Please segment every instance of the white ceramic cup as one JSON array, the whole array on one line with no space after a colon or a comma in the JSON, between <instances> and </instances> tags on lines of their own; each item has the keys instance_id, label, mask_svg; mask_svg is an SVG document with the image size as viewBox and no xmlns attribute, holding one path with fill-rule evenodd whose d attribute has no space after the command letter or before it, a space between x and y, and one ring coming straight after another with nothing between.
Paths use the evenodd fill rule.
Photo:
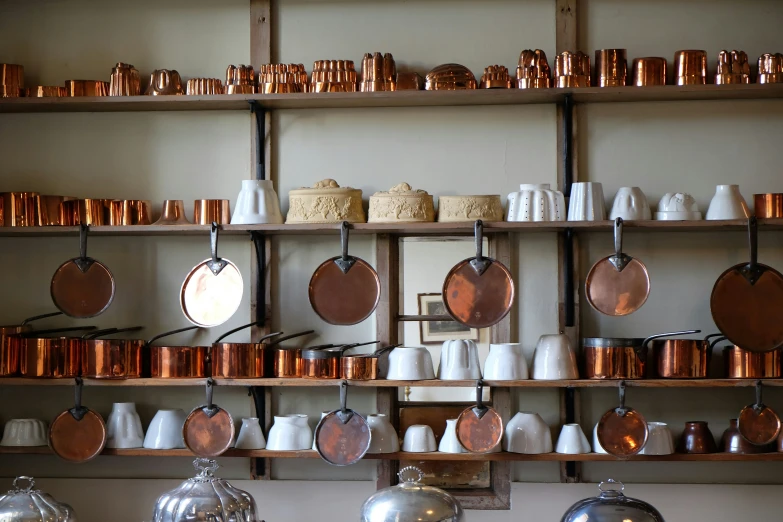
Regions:
<instances>
[{"instance_id":1,"label":"white ceramic cup","mask_svg":"<svg viewBox=\"0 0 783 522\"><path fill-rule=\"evenodd\" d=\"M484 363L484 378L487 380L525 380L529 378L529 374L528 365L521 344L517 343L504 343L502 344L490 344L490 348L489 353Z\"/></svg>"},{"instance_id":2,"label":"white ceramic cup","mask_svg":"<svg viewBox=\"0 0 783 522\"><path fill-rule=\"evenodd\" d=\"M471 340L449 340L444 342L441 350L439 368L438 366L437 378L443 380L476 380L481 378L481 371L478 354L478 348L475 342Z\"/></svg>"},{"instance_id":3,"label":"white ceramic cup","mask_svg":"<svg viewBox=\"0 0 783 522\"><path fill-rule=\"evenodd\" d=\"M555 452L563 454L583 454L591 452L591 447L587 438L579 424L565 424L562 429L557 441Z\"/></svg>"},{"instance_id":4,"label":"white ceramic cup","mask_svg":"<svg viewBox=\"0 0 783 522\"><path fill-rule=\"evenodd\" d=\"M396 431L385 414L371 414L367 416L367 420L371 433L371 440L368 452L377 454L384 453L394 453L399 451L400 447L399 439Z\"/></svg>"},{"instance_id":5,"label":"white ceramic cup","mask_svg":"<svg viewBox=\"0 0 783 522\"><path fill-rule=\"evenodd\" d=\"M297 414L291 414L282 416L275 416L273 423L268 435L266 449L274 451L286 451L307 450L312 448L313 440L312 429L309 427L307 415Z\"/></svg>"},{"instance_id":6,"label":"white ceramic cup","mask_svg":"<svg viewBox=\"0 0 783 522\"><path fill-rule=\"evenodd\" d=\"M648 422L648 438L646 443L639 454L644 455L668 455L675 453L675 446L672 434L667 424L662 422Z\"/></svg>"},{"instance_id":7,"label":"white ceramic cup","mask_svg":"<svg viewBox=\"0 0 783 522\"><path fill-rule=\"evenodd\" d=\"M569 200L568 221L601 221L606 220L606 210L602 185L596 182L574 182L572 186Z\"/></svg>"},{"instance_id":8,"label":"white ceramic cup","mask_svg":"<svg viewBox=\"0 0 783 522\"><path fill-rule=\"evenodd\" d=\"M712 199L705 217L708 220L722 220L747 219L750 215L749 208L739 189L739 185L717 185L716 192Z\"/></svg>"},{"instance_id":9,"label":"white ceramic cup","mask_svg":"<svg viewBox=\"0 0 783 522\"><path fill-rule=\"evenodd\" d=\"M448 419L445 431L438 446L438 451L445 453L466 453L467 451L461 444L457 438L456 427L457 419Z\"/></svg>"},{"instance_id":10,"label":"white ceramic cup","mask_svg":"<svg viewBox=\"0 0 783 522\"><path fill-rule=\"evenodd\" d=\"M609 219L613 221L619 217L625 220L648 220L652 219L652 212L646 197L639 187L621 187L615 196L610 214Z\"/></svg>"},{"instance_id":11,"label":"white ceramic cup","mask_svg":"<svg viewBox=\"0 0 783 522\"><path fill-rule=\"evenodd\" d=\"M243 418L241 427L234 446L237 449L254 450L265 449L266 443L262 429L258 418Z\"/></svg>"},{"instance_id":12,"label":"white ceramic cup","mask_svg":"<svg viewBox=\"0 0 783 522\"><path fill-rule=\"evenodd\" d=\"M12 419L7 422L4 428L2 439L0 442L0 446L26 447L41 446L46 446L48 443L48 431L46 422L36 419Z\"/></svg>"},{"instance_id":13,"label":"white ceramic cup","mask_svg":"<svg viewBox=\"0 0 783 522\"><path fill-rule=\"evenodd\" d=\"M186 413L180 409L161 409L156 413L147 429L143 444L143 448L154 449L172 449L185 448L182 432L184 423L186 418Z\"/></svg>"},{"instance_id":14,"label":"white ceramic cup","mask_svg":"<svg viewBox=\"0 0 783 522\"><path fill-rule=\"evenodd\" d=\"M231 219L231 224L282 224L283 220L278 197L275 191L271 180L242 180L242 187L237 199L234 212Z\"/></svg>"},{"instance_id":15,"label":"white ceramic cup","mask_svg":"<svg viewBox=\"0 0 783 522\"><path fill-rule=\"evenodd\" d=\"M107 436L106 445L107 448L119 448L126 449L143 447L144 439L144 435L140 418L135 407L135 403L114 403L106 423Z\"/></svg>"},{"instance_id":16,"label":"white ceramic cup","mask_svg":"<svg viewBox=\"0 0 783 522\"><path fill-rule=\"evenodd\" d=\"M506 427L503 438L503 451L526 454L534 454L551 453L553 450L552 438L550 428L537 413L529 412L518 412L509 422Z\"/></svg>"},{"instance_id":17,"label":"white ceramic cup","mask_svg":"<svg viewBox=\"0 0 783 522\"><path fill-rule=\"evenodd\" d=\"M600 454L609 454L601 445L598 436L598 424L597 422L593 429L592 440L593 452Z\"/></svg>"},{"instance_id":18,"label":"white ceramic cup","mask_svg":"<svg viewBox=\"0 0 783 522\"><path fill-rule=\"evenodd\" d=\"M436 378L433 366L431 354L425 347L397 347L392 350L389 355L389 364L387 375L387 380L428 380Z\"/></svg>"},{"instance_id":19,"label":"white ceramic cup","mask_svg":"<svg viewBox=\"0 0 783 522\"><path fill-rule=\"evenodd\" d=\"M553 335L542 335L537 344L533 359L532 380L557 380L578 379L578 374L576 358L569 339L566 335L560 334Z\"/></svg>"},{"instance_id":20,"label":"white ceramic cup","mask_svg":"<svg viewBox=\"0 0 783 522\"><path fill-rule=\"evenodd\" d=\"M406 430L403 441L402 451L419 453L428 452L433 452L437 451L437 447L433 431L429 425L412 425Z\"/></svg>"}]
</instances>

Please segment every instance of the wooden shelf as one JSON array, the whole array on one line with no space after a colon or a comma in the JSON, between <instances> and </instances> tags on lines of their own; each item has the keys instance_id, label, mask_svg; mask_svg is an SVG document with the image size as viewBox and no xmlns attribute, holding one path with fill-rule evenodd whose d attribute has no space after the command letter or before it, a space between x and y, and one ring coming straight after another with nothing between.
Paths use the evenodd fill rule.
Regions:
<instances>
[{"instance_id":1,"label":"wooden shelf","mask_svg":"<svg viewBox=\"0 0 783 522\"><path fill-rule=\"evenodd\" d=\"M391 234L403 236L414 236L473 235L473 222L459 223L408 223L390 224L362 223L352 225L351 232L358 234ZM706 221L651 221L628 221L624 223L625 231L656 232L701 232L746 231L748 222L742 220ZM558 232L569 228L579 232L600 232L611 233L614 225L611 221L590 222L497 222L484 224L484 233L511 233ZM94 226L90 228L90 236L208 236L210 225L141 225L137 226ZM247 235L253 231L269 235L301 235L340 234L340 224L285 224L281 225L221 225L221 235ZM0 227L0 237L77 237L79 232L78 227ZM759 219L760 230L783 230L783 219Z\"/></svg>"},{"instance_id":2,"label":"wooden shelf","mask_svg":"<svg viewBox=\"0 0 783 522\"><path fill-rule=\"evenodd\" d=\"M739 388L754 387L757 379L644 379L625 381L627 387L650 388ZM615 388L619 386L619 380L593 380L581 379L577 380L543 381L539 380L505 381L485 380L485 386L503 388ZM260 379L215 379L217 386L227 386L298 387L337 387L341 383L341 379L300 379L262 378ZM205 385L206 379L171 379L149 378L118 380L105 380L84 378L84 386L135 387L180 387L185 386L200 387ZM470 388L475 387L476 382L472 380L443 381L439 380L409 381L380 379L372 381L348 381L350 386L376 388L401 387L447 387ZM71 378L57 379L0 378L0 386L73 386L75 381ZM783 387L783 379L762 380L765 386Z\"/></svg>"},{"instance_id":3,"label":"wooden shelf","mask_svg":"<svg viewBox=\"0 0 783 522\"><path fill-rule=\"evenodd\" d=\"M0 100L0 113L76 112L102 112L248 110L250 101L256 102L268 109L313 109L336 108L415 107L544 104L561 102L565 94L571 94L576 103L601 103L670 101L770 99L783 98L783 84L752 84L748 85L704 85L684 86L583 88L579 89L503 89L460 91L412 91L357 93L262 94L248 95L99 97L55 98L8 98Z\"/></svg>"},{"instance_id":4,"label":"wooden shelf","mask_svg":"<svg viewBox=\"0 0 783 522\"><path fill-rule=\"evenodd\" d=\"M532 455L505 452L485 454L473 454L469 453L457 454L435 452L429 453L414 453L398 452L385 454L367 454L363 460L447 461L536 461L565 462L569 461L590 462L621 462L625 461L644 462L711 462L722 461L745 462L783 462L783 453L772 453L748 455L721 453L699 455L691 454L677 454L657 456L646 456L642 455L621 459L610 455L593 453L576 455L552 453ZM241 450L232 449L217 458L274 458L297 459L315 459L320 458L316 451L310 450L293 451ZM158 450L139 448L141 449L104 449L101 455L131 457L195 457L188 449ZM0 455L54 455L49 447L0 447Z\"/></svg>"}]
</instances>

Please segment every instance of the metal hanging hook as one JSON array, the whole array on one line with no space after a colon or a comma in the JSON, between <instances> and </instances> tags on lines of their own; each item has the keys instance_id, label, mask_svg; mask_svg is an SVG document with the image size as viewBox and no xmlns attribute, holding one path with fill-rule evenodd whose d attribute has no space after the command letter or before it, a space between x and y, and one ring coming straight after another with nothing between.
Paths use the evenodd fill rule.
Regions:
<instances>
[{"instance_id":1,"label":"metal hanging hook","mask_svg":"<svg viewBox=\"0 0 783 522\"><path fill-rule=\"evenodd\" d=\"M478 276L482 276L491 264L491 260L483 256L483 220L476 220L474 226L474 230L476 253L476 257L470 261L470 264Z\"/></svg>"},{"instance_id":2,"label":"metal hanging hook","mask_svg":"<svg viewBox=\"0 0 783 522\"><path fill-rule=\"evenodd\" d=\"M614 228L614 237L615 255L609 258L610 262L618 272L622 272L633 258L623 253L622 249L623 245L623 228L624 222L622 218L619 217L615 219Z\"/></svg>"},{"instance_id":3,"label":"metal hanging hook","mask_svg":"<svg viewBox=\"0 0 783 522\"><path fill-rule=\"evenodd\" d=\"M202 410L206 414L208 418L214 417L220 410L213 402L213 395L215 382L211 377L206 380L206 404Z\"/></svg>"},{"instance_id":4,"label":"metal hanging hook","mask_svg":"<svg viewBox=\"0 0 783 522\"><path fill-rule=\"evenodd\" d=\"M228 265L228 262L218 257L218 249L219 227L217 223L213 221L211 225L210 237L211 259L206 264L212 273L216 276Z\"/></svg>"},{"instance_id":5,"label":"metal hanging hook","mask_svg":"<svg viewBox=\"0 0 783 522\"><path fill-rule=\"evenodd\" d=\"M625 405L626 395L626 384L624 380L619 381L619 406L615 410L616 413L621 416L624 416L629 412Z\"/></svg>"},{"instance_id":6,"label":"metal hanging hook","mask_svg":"<svg viewBox=\"0 0 783 522\"><path fill-rule=\"evenodd\" d=\"M483 403L483 391L484 383L482 379L478 379L476 385L476 406L472 409L477 418L480 419L488 412L488 408Z\"/></svg>"},{"instance_id":7,"label":"metal hanging hook","mask_svg":"<svg viewBox=\"0 0 783 522\"><path fill-rule=\"evenodd\" d=\"M340 384L340 402L341 408L336 414L343 424L346 424L350 421L354 414L355 413L347 408L347 396L348 382L344 379Z\"/></svg>"},{"instance_id":8,"label":"metal hanging hook","mask_svg":"<svg viewBox=\"0 0 783 522\"><path fill-rule=\"evenodd\" d=\"M87 408L83 407L82 404L83 378L79 377L75 377L75 384L74 407L71 409L69 411L75 420L80 421L82 420L88 411Z\"/></svg>"},{"instance_id":9,"label":"metal hanging hook","mask_svg":"<svg viewBox=\"0 0 783 522\"><path fill-rule=\"evenodd\" d=\"M756 412L759 413L765 408L762 398L762 394L763 384L761 380L757 380L755 386L756 402L753 407Z\"/></svg>"},{"instance_id":10,"label":"metal hanging hook","mask_svg":"<svg viewBox=\"0 0 783 522\"><path fill-rule=\"evenodd\" d=\"M89 225L83 223L79 225L80 245L80 256L73 261L82 273L86 273L95 261L87 257L87 242L89 230Z\"/></svg>"},{"instance_id":11,"label":"metal hanging hook","mask_svg":"<svg viewBox=\"0 0 783 522\"><path fill-rule=\"evenodd\" d=\"M343 274L347 274L350 269L354 266L356 259L348 255L349 245L349 224L346 220L341 223L341 238L342 256L338 258L334 261L343 273Z\"/></svg>"}]
</instances>

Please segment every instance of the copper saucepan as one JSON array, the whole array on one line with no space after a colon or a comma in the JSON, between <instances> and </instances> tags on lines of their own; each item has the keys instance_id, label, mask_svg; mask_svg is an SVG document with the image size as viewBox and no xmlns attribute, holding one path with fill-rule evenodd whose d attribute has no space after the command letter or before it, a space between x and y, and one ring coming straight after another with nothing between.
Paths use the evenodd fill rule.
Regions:
<instances>
[{"instance_id":1,"label":"copper saucepan","mask_svg":"<svg viewBox=\"0 0 783 522\"><path fill-rule=\"evenodd\" d=\"M18 344L13 344L7 341L11 336L30 332L34 328L28 323L41 319L62 315L62 312L53 312L25 319L21 324L15 325L0 326L0 377L13 376L19 371L19 359Z\"/></svg>"},{"instance_id":2,"label":"copper saucepan","mask_svg":"<svg viewBox=\"0 0 783 522\"><path fill-rule=\"evenodd\" d=\"M267 376L272 376L278 378L301 378L303 374L303 368L302 353L303 349L295 347L283 347L281 346L272 350L267 361L271 359L266 368ZM339 346L334 344L325 344L308 348L308 350L333 348ZM266 347L269 349L274 345L284 340L280 339Z\"/></svg>"},{"instance_id":3,"label":"copper saucepan","mask_svg":"<svg viewBox=\"0 0 783 522\"><path fill-rule=\"evenodd\" d=\"M102 379L117 379L140 378L142 371L142 355L143 347L147 344L145 340L139 339L98 339L103 336L142 330L141 326L123 328L121 329L113 328L92 333L84 336L81 345L81 374L83 378Z\"/></svg>"},{"instance_id":4,"label":"copper saucepan","mask_svg":"<svg viewBox=\"0 0 783 522\"><path fill-rule=\"evenodd\" d=\"M696 379L707 378L713 348L717 341L709 342L713 338L719 338L722 334L713 334L706 336L703 340L695 339L669 339L652 341L657 377L668 379Z\"/></svg>"},{"instance_id":5,"label":"copper saucepan","mask_svg":"<svg viewBox=\"0 0 783 522\"><path fill-rule=\"evenodd\" d=\"M696 333L697 331L691 330L658 334L644 338L583 338L583 349L585 365L584 376L589 379L644 379L647 375L648 343L657 338Z\"/></svg>"},{"instance_id":6,"label":"copper saucepan","mask_svg":"<svg viewBox=\"0 0 783 522\"><path fill-rule=\"evenodd\" d=\"M343 354L346 350L361 346L378 343L380 341L374 341L365 343L357 343L322 349L315 349L313 348L302 350L302 378L328 379L336 379L340 377L341 366L340 362Z\"/></svg>"},{"instance_id":7,"label":"copper saucepan","mask_svg":"<svg viewBox=\"0 0 783 522\"><path fill-rule=\"evenodd\" d=\"M205 378L206 372L207 346L152 346L153 342L164 337L200 328L199 326L192 326L164 333L154 337L148 341L150 357L150 370L149 375L154 378L169 378L173 379L190 378Z\"/></svg>"},{"instance_id":8,"label":"copper saucepan","mask_svg":"<svg viewBox=\"0 0 783 522\"><path fill-rule=\"evenodd\" d=\"M783 350L779 348L768 352L758 353L745 350L738 346L734 345L723 347L723 360L726 378L733 379L761 379L780 378L782 374L781 367L781 358ZM725 336L714 340L714 344L726 340Z\"/></svg>"},{"instance_id":9,"label":"copper saucepan","mask_svg":"<svg viewBox=\"0 0 783 522\"><path fill-rule=\"evenodd\" d=\"M340 378L351 380L375 380L379 378L379 364L381 356L402 344L397 344L380 349L370 354L348 355L343 355L341 359L341 367Z\"/></svg>"},{"instance_id":10,"label":"copper saucepan","mask_svg":"<svg viewBox=\"0 0 783 522\"><path fill-rule=\"evenodd\" d=\"M82 338L76 337L39 337L42 335L75 331L95 330L96 326L85 326L36 331L29 333L9 337L9 342L16 345L14 349L18 350L20 362L20 373L22 377L33 378L74 378L79 376Z\"/></svg>"}]
</instances>

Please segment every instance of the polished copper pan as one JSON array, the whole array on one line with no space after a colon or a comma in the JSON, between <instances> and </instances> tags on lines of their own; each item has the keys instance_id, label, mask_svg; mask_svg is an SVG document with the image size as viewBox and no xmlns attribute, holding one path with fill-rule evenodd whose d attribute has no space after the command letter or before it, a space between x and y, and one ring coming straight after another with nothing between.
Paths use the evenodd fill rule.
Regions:
<instances>
[{"instance_id":1,"label":"polished copper pan","mask_svg":"<svg viewBox=\"0 0 783 522\"><path fill-rule=\"evenodd\" d=\"M19 372L22 377L31 378L71 378L79 376L80 368L81 345L82 339L78 337L40 337L41 335L74 331L94 330L95 326L75 327L44 330L9 337L7 342L11 343L11 350L17 350L19 354Z\"/></svg>"},{"instance_id":2,"label":"polished copper pan","mask_svg":"<svg viewBox=\"0 0 783 522\"><path fill-rule=\"evenodd\" d=\"M707 55L706 51L700 50L682 50L676 52L674 58L674 72L676 85L698 85L707 83Z\"/></svg>"},{"instance_id":3,"label":"polished copper pan","mask_svg":"<svg viewBox=\"0 0 783 522\"><path fill-rule=\"evenodd\" d=\"M267 365L267 376L269 376L271 370L271 376L279 378L302 378L304 365L302 358L303 349L287 347L279 347L271 349L271 368ZM324 345L313 346L306 349L309 350L320 350L324 349L335 348L339 346L335 344L322 344Z\"/></svg>"},{"instance_id":4,"label":"polished copper pan","mask_svg":"<svg viewBox=\"0 0 783 522\"><path fill-rule=\"evenodd\" d=\"M49 444L53 452L62 459L72 462L85 462L99 455L104 448L107 438L107 430L102 417L93 411L81 405L81 400L83 383L82 379L77 377L74 407L60 413L50 425L48 434Z\"/></svg>"},{"instance_id":5,"label":"polished copper pan","mask_svg":"<svg viewBox=\"0 0 783 522\"><path fill-rule=\"evenodd\" d=\"M219 343L220 340L230 334L258 323L250 323L225 334L212 345L211 352L211 373L212 377L229 378L254 378L273 377L273 357L277 355L274 347L281 342L314 333L314 331L310 330L278 338L273 340L267 344L263 341L282 334L282 332L273 333L262 337L258 343Z\"/></svg>"},{"instance_id":6,"label":"polished copper pan","mask_svg":"<svg viewBox=\"0 0 783 522\"><path fill-rule=\"evenodd\" d=\"M204 346L152 346L152 343L164 337L188 331L197 329L197 326L190 326L158 335L149 340L146 345L149 352L149 376L155 378L177 379L192 378L201 378L206 377L206 366L208 347Z\"/></svg>"},{"instance_id":7,"label":"polished copper pan","mask_svg":"<svg viewBox=\"0 0 783 522\"><path fill-rule=\"evenodd\" d=\"M62 224L68 226L84 225L99 226L109 225L111 221L111 208L112 200L104 199L75 199L61 202L62 216Z\"/></svg>"},{"instance_id":8,"label":"polished copper pan","mask_svg":"<svg viewBox=\"0 0 783 522\"><path fill-rule=\"evenodd\" d=\"M51 97L69 97L66 87L56 86L38 86L25 89L25 97L36 97L40 98Z\"/></svg>"},{"instance_id":9,"label":"polished copper pan","mask_svg":"<svg viewBox=\"0 0 783 522\"><path fill-rule=\"evenodd\" d=\"M648 86L662 86L667 84L667 60L662 57L642 57L634 60L633 65L633 85L641 87Z\"/></svg>"},{"instance_id":10,"label":"polished copper pan","mask_svg":"<svg viewBox=\"0 0 783 522\"><path fill-rule=\"evenodd\" d=\"M672 379L698 379L707 378L713 349L716 343L721 340L721 334L713 334L706 336L703 340L693 339L675 339L655 340L651 342L654 354L656 373L659 378ZM709 341L713 338L718 338L711 342Z\"/></svg>"},{"instance_id":11,"label":"polished copper pan","mask_svg":"<svg viewBox=\"0 0 783 522\"><path fill-rule=\"evenodd\" d=\"M344 466L352 465L362 459L370 448L371 430L365 418L356 412L347 408L347 393L348 383L344 380L340 386L340 408L328 413L319 421L314 433L314 446L320 457L331 465Z\"/></svg>"},{"instance_id":12,"label":"polished copper pan","mask_svg":"<svg viewBox=\"0 0 783 522\"><path fill-rule=\"evenodd\" d=\"M569 88L591 87L591 76L590 57L581 51L573 52L565 51L557 55L555 62L555 78L556 86L560 88Z\"/></svg>"},{"instance_id":13,"label":"polished copper pan","mask_svg":"<svg viewBox=\"0 0 783 522\"><path fill-rule=\"evenodd\" d=\"M595 79L593 85L600 87L610 87L625 86L627 79L627 68L626 49L602 49L595 51Z\"/></svg>"},{"instance_id":14,"label":"polished copper pan","mask_svg":"<svg viewBox=\"0 0 783 522\"><path fill-rule=\"evenodd\" d=\"M65 83L65 88L67 92L67 96L74 97L88 96L97 97L108 96L110 84L104 81L86 80L67 80Z\"/></svg>"},{"instance_id":15,"label":"polished copper pan","mask_svg":"<svg viewBox=\"0 0 783 522\"><path fill-rule=\"evenodd\" d=\"M109 225L116 226L151 225L151 201L143 200L115 200L109 202Z\"/></svg>"},{"instance_id":16,"label":"polished copper pan","mask_svg":"<svg viewBox=\"0 0 783 522\"><path fill-rule=\"evenodd\" d=\"M584 376L589 379L620 379L624 380L643 379L647 377L647 365L649 344L652 340L664 337L697 333L696 330L683 331L657 334L644 338L584 338L582 342L584 358Z\"/></svg>"},{"instance_id":17,"label":"polished copper pan","mask_svg":"<svg viewBox=\"0 0 783 522\"><path fill-rule=\"evenodd\" d=\"M4 377L16 375L19 370L19 344L10 342L12 338L21 334L29 333L33 330L33 326L29 323L42 319L62 315L62 312L54 312L36 316L26 319L20 325L14 325L0 326L0 377Z\"/></svg>"},{"instance_id":18,"label":"polished copper pan","mask_svg":"<svg viewBox=\"0 0 783 522\"><path fill-rule=\"evenodd\" d=\"M483 382L480 378L477 382L476 399L476 406L467 408L461 412L457 419L456 426L457 439L466 450L472 453L488 453L498 446L503 439L504 429L503 419L496 410L483 404Z\"/></svg>"},{"instance_id":19,"label":"polished copper pan","mask_svg":"<svg viewBox=\"0 0 783 522\"><path fill-rule=\"evenodd\" d=\"M619 407L608 410L601 418L597 427L597 437L600 444L608 453L616 457L624 458L638 454L643 448L647 441L649 434L647 422L641 413L625 405L625 394L626 390L625 383L621 381L619 388Z\"/></svg>"},{"instance_id":20,"label":"polished copper pan","mask_svg":"<svg viewBox=\"0 0 783 522\"><path fill-rule=\"evenodd\" d=\"M322 347L315 347L302 350L302 378L327 379L336 379L340 377L341 371L341 364L342 354L346 351L354 348L378 343L378 341L371 341L371 342L348 344L334 347L330 346Z\"/></svg>"},{"instance_id":21,"label":"polished copper pan","mask_svg":"<svg viewBox=\"0 0 783 522\"><path fill-rule=\"evenodd\" d=\"M41 226L40 211L40 194L35 192L7 192L2 194L3 226L8 227L22 227Z\"/></svg>"},{"instance_id":22,"label":"polished copper pan","mask_svg":"<svg viewBox=\"0 0 783 522\"><path fill-rule=\"evenodd\" d=\"M754 194L755 214L756 218L783 218L783 194L779 193L768 193L766 194Z\"/></svg>"},{"instance_id":23,"label":"polished copper pan","mask_svg":"<svg viewBox=\"0 0 783 522\"><path fill-rule=\"evenodd\" d=\"M745 350L737 346L732 345L723 348L723 358L725 373L725 377L731 379L763 379L780 378L783 374L781 368L781 364L782 350L779 348L768 352L760 353L756 353Z\"/></svg>"},{"instance_id":24,"label":"polished copper pan","mask_svg":"<svg viewBox=\"0 0 783 522\"><path fill-rule=\"evenodd\" d=\"M143 348L146 344L146 340L136 339L98 339L97 337L105 335L113 335L124 332L139 331L143 327L132 327L120 329L114 328L93 333L86 336L81 343L81 374L83 378L104 379L120 379L139 378L142 374L142 354Z\"/></svg>"},{"instance_id":25,"label":"polished copper pan","mask_svg":"<svg viewBox=\"0 0 783 522\"><path fill-rule=\"evenodd\" d=\"M351 355L343 355L340 362L340 378L351 380L375 380L379 378L379 360L384 354L401 345L399 344L386 347L378 350L371 354Z\"/></svg>"}]
</instances>

